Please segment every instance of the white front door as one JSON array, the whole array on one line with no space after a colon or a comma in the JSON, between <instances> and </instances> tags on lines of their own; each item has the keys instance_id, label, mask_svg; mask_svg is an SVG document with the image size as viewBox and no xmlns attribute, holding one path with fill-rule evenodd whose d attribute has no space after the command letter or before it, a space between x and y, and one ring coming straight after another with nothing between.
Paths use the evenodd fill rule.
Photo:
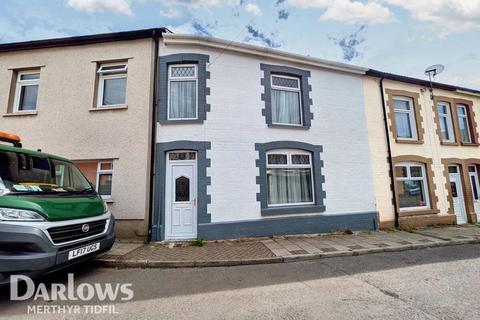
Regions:
<instances>
[{"instance_id":1,"label":"white front door","mask_svg":"<svg viewBox=\"0 0 480 320\"><path fill-rule=\"evenodd\" d=\"M195 239L197 236L197 215L196 210L197 188L197 172L196 153L192 151L174 151L167 154L166 164L165 205L165 240L180 240Z\"/></svg>"},{"instance_id":2,"label":"white front door","mask_svg":"<svg viewBox=\"0 0 480 320\"><path fill-rule=\"evenodd\" d=\"M468 167L472 193L474 208L475 212L477 216L477 221L480 221L480 186L478 173L476 164Z\"/></svg>"},{"instance_id":3,"label":"white front door","mask_svg":"<svg viewBox=\"0 0 480 320\"><path fill-rule=\"evenodd\" d=\"M468 222L465 207L463 192L461 177L460 172L460 167L457 165L453 165L448 167L451 187L451 192L453 200L454 211L456 216L457 224L464 224Z\"/></svg>"}]
</instances>

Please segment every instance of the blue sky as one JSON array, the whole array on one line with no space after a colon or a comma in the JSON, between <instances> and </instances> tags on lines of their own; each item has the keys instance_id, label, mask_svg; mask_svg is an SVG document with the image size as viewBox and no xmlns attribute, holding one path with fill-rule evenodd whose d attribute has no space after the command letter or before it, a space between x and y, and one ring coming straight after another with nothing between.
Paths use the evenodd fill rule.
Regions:
<instances>
[{"instance_id":1,"label":"blue sky","mask_svg":"<svg viewBox=\"0 0 480 320\"><path fill-rule=\"evenodd\" d=\"M344 62L415 77L424 78L423 71L429 65L440 63L446 66L445 72L437 77L436 81L480 89L480 45L479 41L480 21L480 0L262 0L30 0L26 1L3 0L0 24L0 39L1 43L147 28L165 26L177 33L194 33L254 44L331 60Z\"/></svg>"}]
</instances>

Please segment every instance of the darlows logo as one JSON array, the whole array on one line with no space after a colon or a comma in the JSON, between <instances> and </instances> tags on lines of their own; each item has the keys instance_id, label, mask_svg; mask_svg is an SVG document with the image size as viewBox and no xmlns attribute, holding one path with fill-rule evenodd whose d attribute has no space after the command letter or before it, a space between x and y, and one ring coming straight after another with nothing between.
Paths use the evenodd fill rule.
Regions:
<instances>
[{"instance_id":1,"label":"darlows logo","mask_svg":"<svg viewBox=\"0 0 480 320\"><path fill-rule=\"evenodd\" d=\"M49 289L43 282L36 286L34 282L30 277L22 275L12 275L10 278L10 299L13 301L18 301L32 299L36 301L40 300L46 301L88 301L97 300L102 302L109 301L128 301L134 298L134 293L131 283L119 284L81 283L75 286L74 274L69 273L68 276L67 284L59 283L51 283ZM25 281L26 285L26 291L19 293L19 281Z\"/></svg>"}]
</instances>

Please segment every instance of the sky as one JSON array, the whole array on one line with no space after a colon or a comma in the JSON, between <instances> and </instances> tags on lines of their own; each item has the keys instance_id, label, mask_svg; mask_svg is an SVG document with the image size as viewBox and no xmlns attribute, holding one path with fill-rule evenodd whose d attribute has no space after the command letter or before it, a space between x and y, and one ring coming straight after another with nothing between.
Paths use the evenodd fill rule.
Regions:
<instances>
[{"instance_id":1,"label":"sky","mask_svg":"<svg viewBox=\"0 0 480 320\"><path fill-rule=\"evenodd\" d=\"M343 62L393 73L425 79L424 70L432 64L445 64L445 71L436 77L437 81L476 89L480 89L480 0L159 0L2 0L0 8L0 43L4 43L158 27L164 26L176 33L196 34L253 44L339 62Z\"/></svg>"}]
</instances>

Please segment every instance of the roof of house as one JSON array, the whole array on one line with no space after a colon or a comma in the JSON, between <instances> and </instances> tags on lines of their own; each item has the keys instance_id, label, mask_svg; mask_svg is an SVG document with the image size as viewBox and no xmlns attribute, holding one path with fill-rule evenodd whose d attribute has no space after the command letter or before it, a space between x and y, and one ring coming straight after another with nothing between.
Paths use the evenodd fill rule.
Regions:
<instances>
[{"instance_id":1,"label":"roof of house","mask_svg":"<svg viewBox=\"0 0 480 320\"><path fill-rule=\"evenodd\" d=\"M168 29L164 27L156 28L99 34L80 36L10 43L0 44L0 52L7 52L36 49L70 46L74 46L117 41L122 41L158 37L163 37L165 44L170 45L197 45L225 50L229 50L261 56L270 57L286 61L293 62L325 68L340 71L387 79L429 87L431 84L434 88L471 94L480 95L480 90L473 89L446 84L435 82L430 83L429 81L371 69L349 64L331 61L304 55L296 54L264 47L210 37L196 35L174 34Z\"/></svg>"},{"instance_id":2,"label":"roof of house","mask_svg":"<svg viewBox=\"0 0 480 320\"><path fill-rule=\"evenodd\" d=\"M369 69L366 73L366 75L374 77L382 78L391 80L419 85L427 87L430 87L430 85L434 88L449 91L456 91L463 92L467 93L480 94L480 90L472 89L453 85L436 82L429 83L431 81L410 77L404 76L396 74L384 72L372 69Z\"/></svg>"},{"instance_id":3,"label":"roof of house","mask_svg":"<svg viewBox=\"0 0 480 320\"><path fill-rule=\"evenodd\" d=\"M0 44L0 52L6 52L35 49L83 45L107 42L132 40L155 37L161 37L163 33L172 32L166 28L152 28L148 29L118 32L79 36L31 41Z\"/></svg>"}]
</instances>

